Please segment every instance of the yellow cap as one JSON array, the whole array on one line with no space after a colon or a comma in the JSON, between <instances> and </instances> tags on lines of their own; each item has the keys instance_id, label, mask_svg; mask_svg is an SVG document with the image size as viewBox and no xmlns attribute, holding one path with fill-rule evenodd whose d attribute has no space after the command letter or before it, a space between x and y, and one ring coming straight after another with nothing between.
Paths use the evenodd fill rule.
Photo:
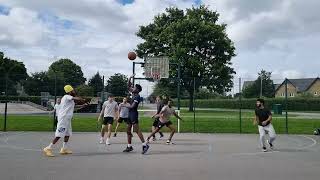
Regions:
<instances>
[{"instance_id":1,"label":"yellow cap","mask_svg":"<svg viewBox=\"0 0 320 180\"><path fill-rule=\"evenodd\" d=\"M68 85L64 86L64 89L66 93L69 93L74 90L72 86L71 85Z\"/></svg>"}]
</instances>

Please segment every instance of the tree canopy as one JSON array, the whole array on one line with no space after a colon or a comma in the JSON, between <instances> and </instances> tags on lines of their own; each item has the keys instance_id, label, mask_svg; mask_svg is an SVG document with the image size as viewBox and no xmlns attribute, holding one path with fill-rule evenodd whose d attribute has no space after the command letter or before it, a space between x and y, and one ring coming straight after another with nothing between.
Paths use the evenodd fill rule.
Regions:
<instances>
[{"instance_id":1,"label":"tree canopy","mask_svg":"<svg viewBox=\"0 0 320 180\"><path fill-rule=\"evenodd\" d=\"M226 24L218 24L219 13L210 10L205 6L191 8L184 11L177 8L168 8L165 13L160 14L155 17L153 22L145 26L141 26L136 35L145 41L139 44L136 51L139 57L150 56L166 56L170 57L170 62L181 64L181 84L190 93L190 100L194 99L193 98L194 93L193 82L195 76L197 80L196 85L196 90L200 87L204 86L208 89L220 94L230 90L233 85L232 80L234 71L231 65L231 58L235 56L235 48L232 41L229 38L226 32ZM177 68L170 68L171 77L177 77ZM190 106L190 110L194 109L191 101Z\"/></svg>"}]
</instances>

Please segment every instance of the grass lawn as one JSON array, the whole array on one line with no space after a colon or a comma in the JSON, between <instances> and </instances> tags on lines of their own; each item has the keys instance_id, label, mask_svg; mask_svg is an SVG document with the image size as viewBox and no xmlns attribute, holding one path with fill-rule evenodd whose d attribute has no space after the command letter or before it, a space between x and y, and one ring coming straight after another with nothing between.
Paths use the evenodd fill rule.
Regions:
<instances>
[{"instance_id":1,"label":"grass lawn","mask_svg":"<svg viewBox=\"0 0 320 180\"><path fill-rule=\"evenodd\" d=\"M181 132L194 132L194 122L195 124L195 132L204 133L240 133L240 127L239 112L209 111L197 111L195 122L194 120L192 112L182 111L181 115L184 120L181 124L180 128ZM52 131L52 116L46 115L8 115L7 130L10 131ZM297 116L289 115L288 126L290 134L312 134L313 130L320 127L320 119L301 119ZM97 119L95 114L87 115L75 114L73 122L73 131L84 132L97 132L98 128ZM244 112L242 115L242 133L257 133L257 128L252 125L253 112ZM277 133L286 133L285 123L286 124L284 116L275 115L273 118L273 124ZM149 114L140 113L140 126L144 132L149 132L153 121L149 116ZM0 130L3 129L4 118L2 114L0 118ZM125 131L125 126L124 124L120 126L120 131ZM178 121L174 118L172 118L172 122L176 125ZM163 127L164 132L168 130Z\"/></svg>"}]
</instances>

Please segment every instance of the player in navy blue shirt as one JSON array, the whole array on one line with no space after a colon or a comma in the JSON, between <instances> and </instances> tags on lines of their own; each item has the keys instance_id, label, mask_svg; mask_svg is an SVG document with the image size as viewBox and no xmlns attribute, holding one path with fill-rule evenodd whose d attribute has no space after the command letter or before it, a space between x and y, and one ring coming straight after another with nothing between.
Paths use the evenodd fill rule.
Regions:
<instances>
[{"instance_id":1,"label":"player in navy blue shirt","mask_svg":"<svg viewBox=\"0 0 320 180\"><path fill-rule=\"evenodd\" d=\"M142 154L144 154L148 151L149 147L149 146L146 142L141 131L139 127L139 117L138 108L141 101L140 95L138 94L142 91L142 87L139 84L133 85L131 81L133 79L134 75L133 75L129 78L128 83L128 89L131 94L132 94L132 98L130 103L131 104L127 106L129 109L129 119L127 122L127 134L128 144L126 148L123 152L129 152L133 151L132 142L132 136L131 129L133 126L134 132L136 132L140 139L142 143Z\"/></svg>"}]
</instances>

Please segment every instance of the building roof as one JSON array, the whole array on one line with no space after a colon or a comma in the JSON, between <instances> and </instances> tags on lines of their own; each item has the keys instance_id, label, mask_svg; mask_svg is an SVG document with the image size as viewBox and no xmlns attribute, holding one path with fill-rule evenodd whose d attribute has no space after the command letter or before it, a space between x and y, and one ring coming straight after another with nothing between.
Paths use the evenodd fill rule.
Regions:
<instances>
[{"instance_id":1,"label":"building roof","mask_svg":"<svg viewBox=\"0 0 320 180\"><path fill-rule=\"evenodd\" d=\"M292 84L292 85L296 87L298 93L299 92L303 92L307 91L314 82L320 78L303 78L301 79L288 79L288 82ZM277 92L278 88L285 84L285 81L283 81L283 83L277 87L276 86L276 90Z\"/></svg>"}]
</instances>

